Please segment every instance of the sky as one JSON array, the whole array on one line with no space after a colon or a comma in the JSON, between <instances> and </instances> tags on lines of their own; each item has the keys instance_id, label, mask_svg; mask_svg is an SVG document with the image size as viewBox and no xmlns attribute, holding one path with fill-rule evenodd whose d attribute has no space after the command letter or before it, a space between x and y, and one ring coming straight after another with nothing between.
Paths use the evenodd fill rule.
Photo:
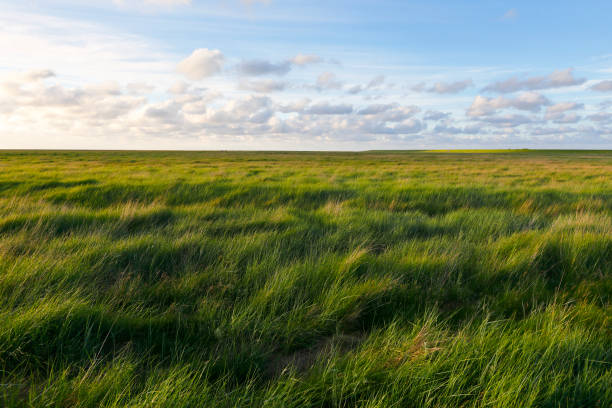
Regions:
<instances>
[{"instance_id":1,"label":"sky","mask_svg":"<svg viewBox=\"0 0 612 408\"><path fill-rule=\"evenodd\" d=\"M317 150L497 148L612 149L612 2L607 1L381 0L0 0L0 148L23 149Z\"/></svg>"}]
</instances>

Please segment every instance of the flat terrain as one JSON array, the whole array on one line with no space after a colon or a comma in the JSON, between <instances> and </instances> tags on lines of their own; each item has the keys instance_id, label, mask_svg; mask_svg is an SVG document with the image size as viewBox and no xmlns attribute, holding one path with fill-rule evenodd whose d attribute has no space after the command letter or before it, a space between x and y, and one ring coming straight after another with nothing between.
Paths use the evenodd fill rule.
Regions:
<instances>
[{"instance_id":1,"label":"flat terrain","mask_svg":"<svg viewBox=\"0 0 612 408\"><path fill-rule=\"evenodd\" d=\"M0 407L524 407L612 407L612 152L554 151L304 153L148 152L36 152L0 151Z\"/></svg>"}]
</instances>

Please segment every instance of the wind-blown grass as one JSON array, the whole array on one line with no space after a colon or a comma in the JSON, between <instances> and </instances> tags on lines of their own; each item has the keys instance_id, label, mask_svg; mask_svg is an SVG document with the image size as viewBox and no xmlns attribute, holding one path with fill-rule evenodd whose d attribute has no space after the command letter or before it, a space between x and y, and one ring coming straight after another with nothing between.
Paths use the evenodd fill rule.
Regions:
<instances>
[{"instance_id":1,"label":"wind-blown grass","mask_svg":"<svg viewBox=\"0 0 612 408\"><path fill-rule=\"evenodd\" d=\"M552 151L307 153L189 152L36 152L0 151L0 407L68 407L354 407L607 407L612 405L612 152Z\"/></svg>"}]
</instances>

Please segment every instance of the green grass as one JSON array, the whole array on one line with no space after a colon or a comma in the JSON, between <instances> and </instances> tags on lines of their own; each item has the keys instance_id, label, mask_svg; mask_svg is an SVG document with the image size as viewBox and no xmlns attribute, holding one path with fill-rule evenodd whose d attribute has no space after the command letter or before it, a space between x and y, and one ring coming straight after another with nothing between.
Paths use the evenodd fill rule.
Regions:
<instances>
[{"instance_id":1,"label":"green grass","mask_svg":"<svg viewBox=\"0 0 612 408\"><path fill-rule=\"evenodd\" d=\"M592 407L612 407L612 151L515 151L316 153L248 152L0 152L0 407Z\"/></svg>"}]
</instances>

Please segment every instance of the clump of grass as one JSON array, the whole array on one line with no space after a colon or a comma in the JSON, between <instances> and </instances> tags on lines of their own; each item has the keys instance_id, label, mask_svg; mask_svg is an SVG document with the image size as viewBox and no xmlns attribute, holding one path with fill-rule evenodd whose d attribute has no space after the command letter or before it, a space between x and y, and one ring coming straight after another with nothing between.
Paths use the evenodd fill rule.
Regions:
<instances>
[{"instance_id":1,"label":"clump of grass","mask_svg":"<svg viewBox=\"0 0 612 408\"><path fill-rule=\"evenodd\" d=\"M339 407L444 406L485 407L606 407L612 405L612 172L611 152L499 151L467 152L270 153L148 152L0 152L3 170L0 176L0 407L169 407L186 406Z\"/></svg>"}]
</instances>

